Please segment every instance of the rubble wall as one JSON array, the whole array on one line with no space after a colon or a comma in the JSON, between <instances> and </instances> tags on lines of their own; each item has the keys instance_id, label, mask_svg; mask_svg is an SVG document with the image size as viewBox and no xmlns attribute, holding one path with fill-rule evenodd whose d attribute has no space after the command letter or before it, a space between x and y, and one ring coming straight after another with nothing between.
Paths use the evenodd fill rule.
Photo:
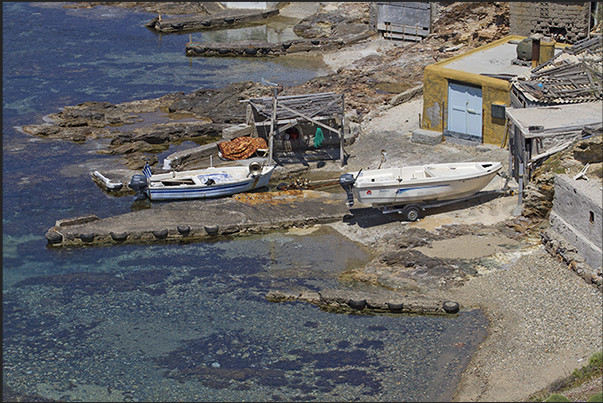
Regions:
<instances>
[{"instance_id":1,"label":"rubble wall","mask_svg":"<svg viewBox=\"0 0 603 403\"><path fill-rule=\"evenodd\" d=\"M602 224L603 216L602 211L601 182L597 180L576 180L566 175L555 175L553 207L549 218L552 228L574 246L579 253L592 268L602 267L602 246L603 228Z\"/></svg>"},{"instance_id":2,"label":"rubble wall","mask_svg":"<svg viewBox=\"0 0 603 403\"><path fill-rule=\"evenodd\" d=\"M558 42L573 43L579 40L587 37L590 28L589 25L590 15L589 11L591 6L590 2L577 3L577 2L568 3L546 2L509 2L509 34L514 35L529 36L535 33L540 33L547 36L550 36Z\"/></svg>"}]
</instances>

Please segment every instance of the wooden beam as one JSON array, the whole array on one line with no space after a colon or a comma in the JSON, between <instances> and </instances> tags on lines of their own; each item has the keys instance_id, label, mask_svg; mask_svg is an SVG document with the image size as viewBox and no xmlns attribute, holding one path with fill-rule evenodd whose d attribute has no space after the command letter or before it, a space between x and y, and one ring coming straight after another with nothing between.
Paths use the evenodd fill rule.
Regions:
<instances>
[{"instance_id":1,"label":"wooden beam","mask_svg":"<svg viewBox=\"0 0 603 403\"><path fill-rule=\"evenodd\" d=\"M273 159L273 147L274 129L274 125L276 120L276 116L277 94L277 88L274 89L273 104L273 111L272 115L270 131L269 136L269 154L268 165L272 165Z\"/></svg>"},{"instance_id":2,"label":"wooden beam","mask_svg":"<svg viewBox=\"0 0 603 403\"><path fill-rule=\"evenodd\" d=\"M340 142L340 166L343 167L344 165L344 144L345 122L345 103L344 94L342 94L341 97L341 121Z\"/></svg>"},{"instance_id":3,"label":"wooden beam","mask_svg":"<svg viewBox=\"0 0 603 403\"><path fill-rule=\"evenodd\" d=\"M306 115L304 115L294 110L283 105L281 105L281 107L315 124L325 128L335 133L341 134L340 133L340 131L318 121Z\"/></svg>"}]
</instances>

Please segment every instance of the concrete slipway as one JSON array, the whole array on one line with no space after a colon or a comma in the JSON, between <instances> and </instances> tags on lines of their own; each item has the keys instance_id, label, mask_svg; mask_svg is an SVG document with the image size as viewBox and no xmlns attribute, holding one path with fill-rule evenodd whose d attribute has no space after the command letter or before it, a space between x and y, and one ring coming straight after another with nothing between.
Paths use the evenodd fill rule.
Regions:
<instances>
[{"instance_id":1,"label":"concrete slipway","mask_svg":"<svg viewBox=\"0 0 603 403\"><path fill-rule=\"evenodd\" d=\"M91 215L57 221L55 226L46 233L49 246L72 246L156 242L182 242L207 239L223 235L318 224L342 220L349 212L343 192L336 194L311 190L289 190L277 192L242 193L226 198L173 202L147 209L102 219ZM269 292L265 298L275 302L294 300L304 301L332 310L362 310L366 308L372 311L427 314L456 314L459 310L459 303L452 301L420 297L402 299L397 293L384 291L371 293L348 290L321 290L323 291L298 294L279 291Z\"/></svg>"},{"instance_id":2,"label":"concrete slipway","mask_svg":"<svg viewBox=\"0 0 603 403\"><path fill-rule=\"evenodd\" d=\"M345 203L345 195L309 190L290 190L277 192L243 193L227 198L171 202L154 205L152 209L146 209L111 217L100 219L94 215L58 220L53 228L49 229L45 236L49 246L75 246L132 243L199 240L214 236L248 232L264 231L295 226L305 226L342 220L349 210Z\"/></svg>"}]
</instances>

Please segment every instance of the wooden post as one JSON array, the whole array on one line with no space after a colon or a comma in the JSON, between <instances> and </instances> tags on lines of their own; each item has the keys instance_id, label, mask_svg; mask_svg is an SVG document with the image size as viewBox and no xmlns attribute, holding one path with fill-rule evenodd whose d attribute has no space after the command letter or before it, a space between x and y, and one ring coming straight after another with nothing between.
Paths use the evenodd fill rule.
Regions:
<instances>
[{"instance_id":1,"label":"wooden post","mask_svg":"<svg viewBox=\"0 0 603 403\"><path fill-rule=\"evenodd\" d=\"M277 97L277 92L278 88L275 87L274 91L273 102L273 108L270 128L269 139L269 154L268 165L272 165L273 161L273 147L274 129L276 122Z\"/></svg>"},{"instance_id":2,"label":"wooden post","mask_svg":"<svg viewBox=\"0 0 603 403\"><path fill-rule=\"evenodd\" d=\"M344 145L345 123L345 107L344 94L342 94L341 98L341 102L342 114L341 121L340 142L340 166L343 167L344 165Z\"/></svg>"},{"instance_id":3,"label":"wooden post","mask_svg":"<svg viewBox=\"0 0 603 403\"><path fill-rule=\"evenodd\" d=\"M533 69L537 67L539 63L540 55L540 41L543 36L542 34L534 34L529 37L532 39L532 55L531 68Z\"/></svg>"}]
</instances>

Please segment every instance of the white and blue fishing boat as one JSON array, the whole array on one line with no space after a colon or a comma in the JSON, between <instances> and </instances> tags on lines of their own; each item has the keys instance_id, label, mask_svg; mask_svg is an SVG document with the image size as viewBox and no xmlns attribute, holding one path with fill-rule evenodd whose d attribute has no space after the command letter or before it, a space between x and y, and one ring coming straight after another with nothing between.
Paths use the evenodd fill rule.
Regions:
<instances>
[{"instance_id":1,"label":"white and blue fishing boat","mask_svg":"<svg viewBox=\"0 0 603 403\"><path fill-rule=\"evenodd\" d=\"M267 187L276 165L267 165L253 160L249 165L240 165L217 167L210 167L202 169L155 174L151 174L150 168L146 164L142 174L133 175L129 184L130 188L136 191L139 196L148 198L152 201L163 201L197 199L214 198L229 196L238 193L246 192Z\"/></svg>"}]
</instances>

